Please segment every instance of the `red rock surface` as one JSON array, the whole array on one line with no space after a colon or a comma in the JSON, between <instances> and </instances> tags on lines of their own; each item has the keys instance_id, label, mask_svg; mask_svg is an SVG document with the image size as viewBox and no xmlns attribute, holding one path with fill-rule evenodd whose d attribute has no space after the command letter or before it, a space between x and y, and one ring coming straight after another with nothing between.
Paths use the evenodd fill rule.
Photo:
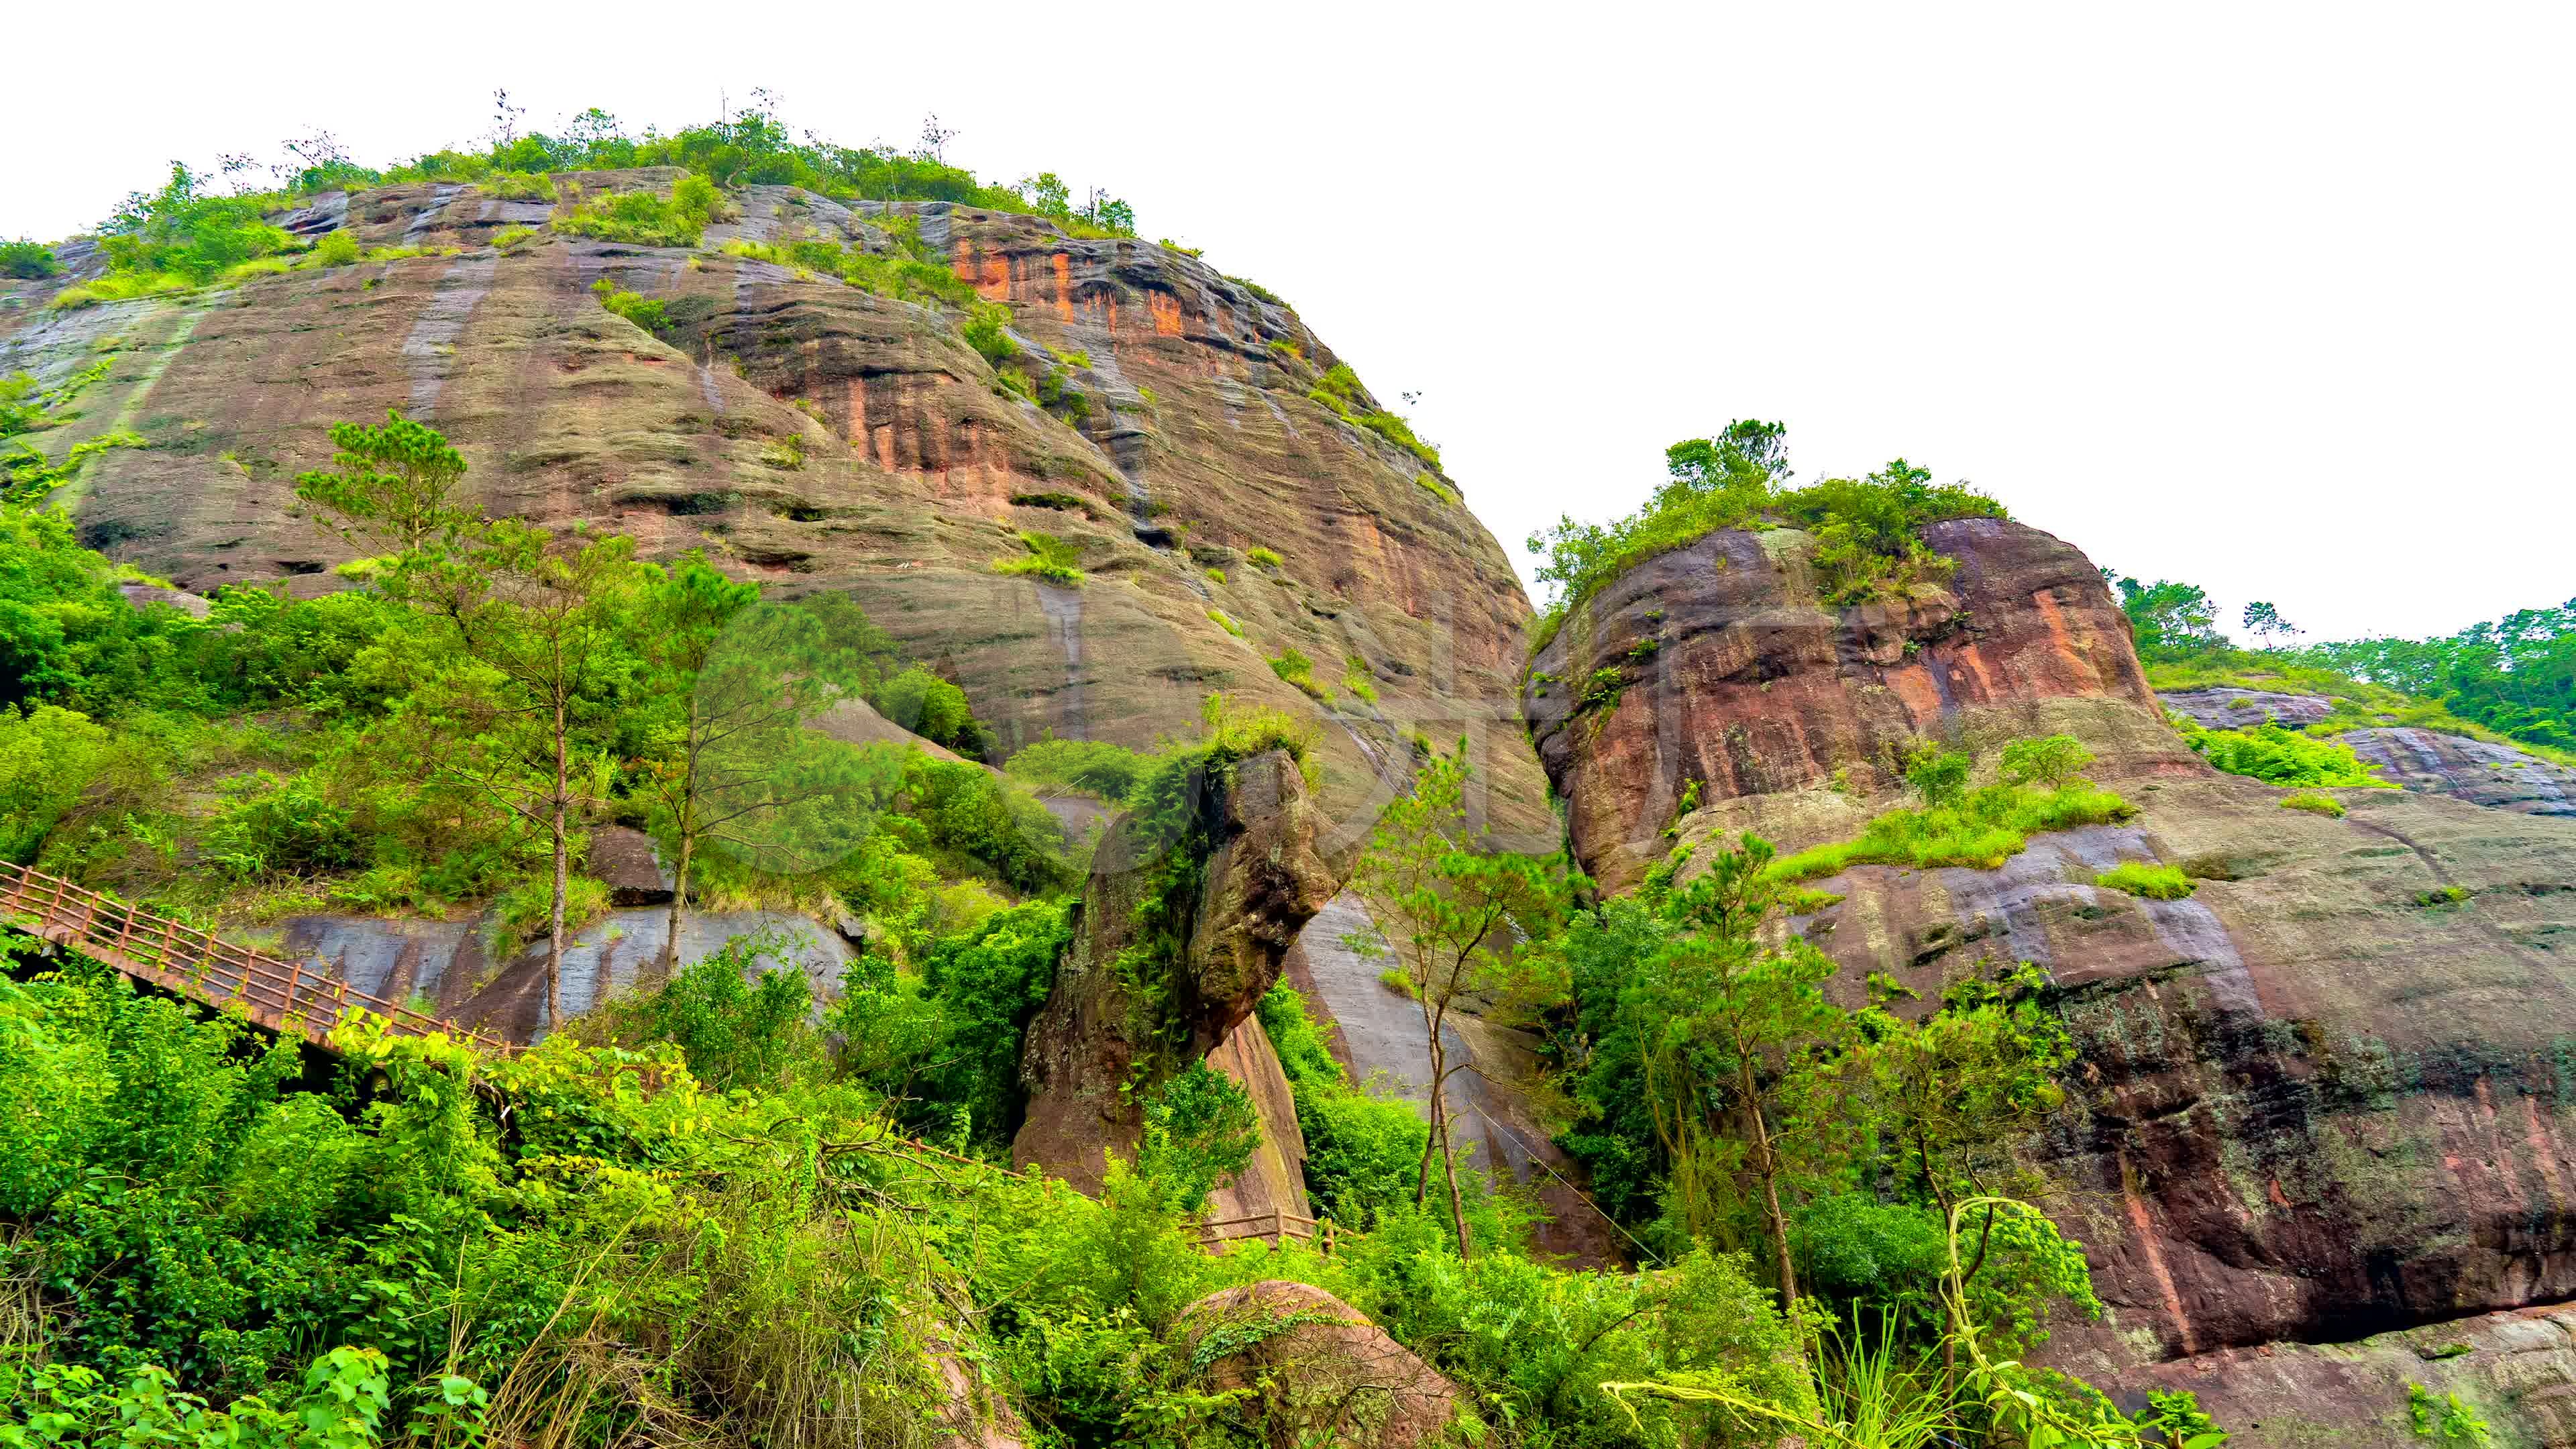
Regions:
<instances>
[{"instance_id":1,"label":"red rock surface","mask_svg":"<svg viewBox=\"0 0 2576 1449\"><path fill-rule=\"evenodd\" d=\"M1965 711L2007 716L2043 703L2089 699L2153 722L2155 702L2130 646L2126 622L2096 570L2079 551L2042 532L1998 520L1968 519L1933 526L1926 539L1961 562L1950 589L1918 603L1829 610L1818 604L1803 533L1724 531L1647 560L1600 591L1532 660L1522 694L1537 751L1563 796L1575 849L1609 889L1628 887L1665 848L1661 834L1688 783L1698 783L1702 804L1800 790L1840 778L1859 796L1899 784L1896 757L1914 740L1945 731ZM2139 745L2110 766L2111 775L2194 768L2179 747ZM1604 670L1617 671L1614 701L1586 706L1587 687Z\"/></svg>"},{"instance_id":2,"label":"red rock surface","mask_svg":"<svg viewBox=\"0 0 2576 1449\"><path fill-rule=\"evenodd\" d=\"M2039 837L2001 870L1859 868L1817 885L1844 898L1800 927L1845 968L1839 986L1857 999L1863 973L1883 970L1925 990L1978 963L2031 960L2047 971L2079 1047L2067 1111L2026 1153L2053 1185L2048 1207L2087 1251L2109 1316L2097 1324L2061 1324L2047 1356L2124 1392L2194 1380L2253 1405L2294 1364L2313 1390L2298 1437L2245 1436L2244 1443L2373 1442L2392 1405L2339 1401L2323 1356L2295 1348L2576 1298L2576 968L2561 948L2576 930L2576 823L2419 792L2344 790L2345 820L2279 809L2284 791L2211 771L2182 747L2144 687L2124 625L2083 555L2035 530L1980 520L1926 531L1960 566L1951 596L1899 612L1825 612L1808 601L1800 535L1722 534L1649 563L1569 622L1538 666L1567 680L1617 666L1626 684L1612 707L1574 712L1562 684L1531 700L1539 751L1568 802L1579 857L1599 877L1624 883L1663 848L1667 823L1694 842L1755 828L1787 851L1846 837L1895 803L1890 753L1917 736L1986 747L2016 735L2072 731L2100 756L2092 773L2144 808L2132 823ZM2118 860L2163 860L2203 877L2189 899L2154 903L2092 886L2092 876ZM2501 1400L2515 1432L2544 1433L2543 1415ZM1702 809L1674 823L1675 803L1688 780L1702 782ZM1635 640L1660 635L1651 658L1627 661Z\"/></svg>"}]
</instances>

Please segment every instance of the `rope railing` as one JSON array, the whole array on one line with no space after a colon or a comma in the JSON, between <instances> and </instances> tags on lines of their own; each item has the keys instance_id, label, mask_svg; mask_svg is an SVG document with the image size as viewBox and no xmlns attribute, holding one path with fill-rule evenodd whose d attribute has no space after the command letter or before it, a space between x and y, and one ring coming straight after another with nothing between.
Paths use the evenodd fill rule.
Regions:
<instances>
[{"instance_id":1,"label":"rope railing","mask_svg":"<svg viewBox=\"0 0 2576 1449\"><path fill-rule=\"evenodd\" d=\"M392 1033L406 1035L448 1034L496 1051L512 1051L511 1045L358 989L349 982L297 961L274 958L45 873L0 861L0 915L33 922L41 940L80 951L128 975L218 1007L238 1008L255 1023L278 1032L293 1031L318 1044L355 1009L385 1017Z\"/></svg>"}]
</instances>

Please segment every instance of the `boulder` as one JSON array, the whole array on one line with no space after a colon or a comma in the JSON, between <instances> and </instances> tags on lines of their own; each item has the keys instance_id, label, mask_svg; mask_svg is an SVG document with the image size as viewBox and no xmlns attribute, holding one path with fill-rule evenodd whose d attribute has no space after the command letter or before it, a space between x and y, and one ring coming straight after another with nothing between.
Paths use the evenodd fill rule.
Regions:
<instances>
[{"instance_id":1,"label":"boulder","mask_svg":"<svg viewBox=\"0 0 2576 1449\"><path fill-rule=\"evenodd\" d=\"M1459 1392L1447 1379L1335 1296L1308 1284L1266 1280L1208 1295L1184 1310L1180 1337L1193 1365L1201 1365L1212 1390L1252 1390L1238 1408L1262 1442L1277 1444L1336 1444L1368 1449L1400 1449L1447 1442L1458 1410Z\"/></svg>"}]
</instances>

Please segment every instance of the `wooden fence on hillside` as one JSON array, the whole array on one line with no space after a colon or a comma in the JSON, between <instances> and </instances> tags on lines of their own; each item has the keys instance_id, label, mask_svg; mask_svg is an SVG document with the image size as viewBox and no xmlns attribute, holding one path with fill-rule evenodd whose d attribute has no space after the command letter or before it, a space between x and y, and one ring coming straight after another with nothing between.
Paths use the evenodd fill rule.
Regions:
<instances>
[{"instance_id":1,"label":"wooden fence on hillside","mask_svg":"<svg viewBox=\"0 0 2576 1449\"><path fill-rule=\"evenodd\" d=\"M395 1035L448 1034L503 1053L516 1048L398 1003L386 1001L304 963L277 959L41 872L0 861L0 916L29 925L31 932L47 942L80 952L135 978L220 1008L235 1009L268 1030L298 1034L318 1045L353 1011L362 1010L384 1017Z\"/></svg>"}]
</instances>

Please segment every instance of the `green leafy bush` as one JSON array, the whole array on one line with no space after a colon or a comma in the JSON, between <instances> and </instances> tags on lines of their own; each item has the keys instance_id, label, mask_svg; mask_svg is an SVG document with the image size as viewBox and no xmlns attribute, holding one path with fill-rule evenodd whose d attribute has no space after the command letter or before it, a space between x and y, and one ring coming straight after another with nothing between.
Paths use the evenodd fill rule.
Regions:
<instances>
[{"instance_id":1,"label":"green leafy bush","mask_svg":"<svg viewBox=\"0 0 2576 1449\"><path fill-rule=\"evenodd\" d=\"M1057 785L1087 792L1113 804L1123 802L1150 767L1152 757L1107 741L1055 739L1051 737L1029 744L1010 757L1005 769L1010 775L1035 783Z\"/></svg>"},{"instance_id":2,"label":"green leafy bush","mask_svg":"<svg viewBox=\"0 0 2576 1449\"><path fill-rule=\"evenodd\" d=\"M981 758L990 732L973 714L970 701L960 686L916 664L891 675L868 691L869 702L884 717L910 732L966 755Z\"/></svg>"},{"instance_id":3,"label":"green leafy bush","mask_svg":"<svg viewBox=\"0 0 2576 1449\"><path fill-rule=\"evenodd\" d=\"M2208 730L2178 716L2177 727L2192 750L2220 770L2281 786L2400 788L2376 775L2376 767L2363 765L2350 746L2306 736L2267 722L2244 730Z\"/></svg>"},{"instance_id":4,"label":"green leafy bush","mask_svg":"<svg viewBox=\"0 0 2576 1449\"><path fill-rule=\"evenodd\" d=\"M670 324L665 303L619 287L610 279L603 277L594 283L592 289L605 309L658 336L669 328Z\"/></svg>"},{"instance_id":5,"label":"green leafy bush","mask_svg":"<svg viewBox=\"0 0 2576 1449\"><path fill-rule=\"evenodd\" d=\"M961 328L961 334L970 346L990 364L997 368L1021 355L1020 345L1007 333L1013 316L1009 307L1001 303L987 303L974 306Z\"/></svg>"},{"instance_id":6,"label":"green leafy bush","mask_svg":"<svg viewBox=\"0 0 2576 1449\"><path fill-rule=\"evenodd\" d=\"M2176 900L2190 895L2198 884L2176 866L2136 861L2124 861L2094 877L2094 885L2154 900Z\"/></svg>"},{"instance_id":7,"label":"green leafy bush","mask_svg":"<svg viewBox=\"0 0 2576 1449\"><path fill-rule=\"evenodd\" d=\"M1917 531L1930 523L1961 517L2005 517L2001 504L1964 484L1933 485L1928 472L1899 459L1863 480L1833 479L1792 491L1781 424L1738 420L1714 438L1686 440L1667 450L1668 479L1642 511L1603 526L1567 519L1528 537L1529 550L1544 559L1536 578L1555 592L1533 635L1533 653L1550 639L1566 614L1639 562L1722 529L1788 525L1811 529L1817 537L1812 557L1822 601L1841 605L1908 596L1946 581L1953 564L1923 546Z\"/></svg>"},{"instance_id":8,"label":"green leafy bush","mask_svg":"<svg viewBox=\"0 0 2576 1449\"><path fill-rule=\"evenodd\" d=\"M312 262L321 266L334 267L353 265L361 259L362 250L355 235L344 227L325 234L314 246L311 253Z\"/></svg>"},{"instance_id":9,"label":"green leafy bush","mask_svg":"<svg viewBox=\"0 0 2576 1449\"><path fill-rule=\"evenodd\" d=\"M59 274L61 266L51 249L45 245L22 238L14 241L0 241L0 276L21 279L45 279Z\"/></svg>"},{"instance_id":10,"label":"green leafy bush","mask_svg":"<svg viewBox=\"0 0 2576 1449\"><path fill-rule=\"evenodd\" d=\"M1255 567L1276 571L1282 566L1282 557L1276 551L1265 546L1255 546L1246 552L1246 561Z\"/></svg>"},{"instance_id":11,"label":"green leafy bush","mask_svg":"<svg viewBox=\"0 0 2576 1449\"><path fill-rule=\"evenodd\" d=\"M1312 660L1292 646L1283 648L1279 654L1269 657L1268 663L1275 676L1319 701L1330 699L1330 691L1312 677Z\"/></svg>"},{"instance_id":12,"label":"green leafy bush","mask_svg":"<svg viewBox=\"0 0 2576 1449\"><path fill-rule=\"evenodd\" d=\"M680 178L667 198L647 191L614 192L557 209L551 222L556 231L638 246L691 247L699 246L704 229L725 212L722 197L705 177L693 175Z\"/></svg>"},{"instance_id":13,"label":"green leafy bush","mask_svg":"<svg viewBox=\"0 0 2576 1449\"><path fill-rule=\"evenodd\" d=\"M1329 1050L1298 989L1282 979L1258 1003L1257 1013L1289 1083L1306 1149L1305 1182L1318 1213L1352 1228L1366 1228L1408 1207L1430 1129L1414 1104L1380 1081L1356 1088Z\"/></svg>"},{"instance_id":14,"label":"green leafy bush","mask_svg":"<svg viewBox=\"0 0 2576 1449\"><path fill-rule=\"evenodd\" d=\"M355 827L353 812L324 796L310 776L298 775L284 782L264 770L232 782L230 802L203 836L206 857L237 877L250 878L272 875L313 875L361 868L368 864L367 850Z\"/></svg>"}]
</instances>

